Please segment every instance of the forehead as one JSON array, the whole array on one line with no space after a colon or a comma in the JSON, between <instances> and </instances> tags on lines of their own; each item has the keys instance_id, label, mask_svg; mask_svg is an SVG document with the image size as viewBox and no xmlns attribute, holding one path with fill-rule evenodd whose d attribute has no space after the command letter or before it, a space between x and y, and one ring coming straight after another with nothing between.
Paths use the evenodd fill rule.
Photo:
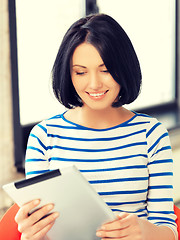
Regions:
<instances>
[{"instance_id":1,"label":"forehead","mask_svg":"<svg viewBox=\"0 0 180 240\"><path fill-rule=\"evenodd\" d=\"M72 62L73 66L75 64L83 65L84 66L99 65L103 63L103 61L99 53L95 47L91 44L87 43L83 43L79 45L75 50L72 57Z\"/></svg>"}]
</instances>

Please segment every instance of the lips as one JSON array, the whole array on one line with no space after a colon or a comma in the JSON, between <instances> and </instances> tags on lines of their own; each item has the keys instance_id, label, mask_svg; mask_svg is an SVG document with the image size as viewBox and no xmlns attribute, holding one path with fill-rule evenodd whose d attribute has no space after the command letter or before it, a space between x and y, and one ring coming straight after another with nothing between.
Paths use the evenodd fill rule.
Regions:
<instances>
[{"instance_id":1,"label":"lips","mask_svg":"<svg viewBox=\"0 0 180 240\"><path fill-rule=\"evenodd\" d=\"M104 95L109 91L107 90L104 92L85 92L88 94L92 97L98 97L96 98L101 97Z\"/></svg>"}]
</instances>

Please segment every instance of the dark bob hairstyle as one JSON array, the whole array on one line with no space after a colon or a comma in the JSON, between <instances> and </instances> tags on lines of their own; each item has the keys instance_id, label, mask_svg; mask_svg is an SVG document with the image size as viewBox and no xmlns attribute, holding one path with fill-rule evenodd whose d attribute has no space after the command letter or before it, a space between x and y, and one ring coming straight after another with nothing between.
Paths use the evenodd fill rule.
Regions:
<instances>
[{"instance_id":1,"label":"dark bob hairstyle","mask_svg":"<svg viewBox=\"0 0 180 240\"><path fill-rule=\"evenodd\" d=\"M141 85L141 71L138 59L129 37L127 35L120 25L110 16L103 14L93 14L81 19L77 21L69 28L64 37L60 46L52 71L52 80L54 93L59 102L68 108L73 108L79 106L81 107L83 104L72 83L70 71L70 63L75 49L79 45L85 42L92 44L98 51L106 67L114 79L121 87L118 102L113 102L112 107L118 107L133 102L139 94Z\"/></svg>"}]
</instances>

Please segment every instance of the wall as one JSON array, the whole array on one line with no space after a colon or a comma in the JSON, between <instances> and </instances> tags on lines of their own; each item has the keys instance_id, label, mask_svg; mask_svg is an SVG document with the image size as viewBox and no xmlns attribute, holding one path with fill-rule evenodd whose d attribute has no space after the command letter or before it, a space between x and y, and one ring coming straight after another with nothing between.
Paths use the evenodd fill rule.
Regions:
<instances>
[{"instance_id":1,"label":"wall","mask_svg":"<svg viewBox=\"0 0 180 240\"><path fill-rule=\"evenodd\" d=\"M179 98L178 103L180 109L180 70L179 70L180 68L180 48L179 46L178 48L177 59L178 63L177 61L178 65L177 64L178 69L178 73L179 71L178 75L178 94ZM177 20L178 26L177 24L178 28L177 30L178 38L178 45L180 46L180 22L179 24L180 16L180 4L178 0L177 0L178 6L178 15L179 15Z\"/></svg>"},{"instance_id":2,"label":"wall","mask_svg":"<svg viewBox=\"0 0 180 240\"><path fill-rule=\"evenodd\" d=\"M9 37L9 33L8 12L8 0L0 0L0 206L5 205L5 200L3 197L1 186L5 183L12 180L16 177L16 173L14 165L14 156L13 152L14 152L13 138L12 117L12 110L11 87L10 63Z\"/></svg>"}]
</instances>

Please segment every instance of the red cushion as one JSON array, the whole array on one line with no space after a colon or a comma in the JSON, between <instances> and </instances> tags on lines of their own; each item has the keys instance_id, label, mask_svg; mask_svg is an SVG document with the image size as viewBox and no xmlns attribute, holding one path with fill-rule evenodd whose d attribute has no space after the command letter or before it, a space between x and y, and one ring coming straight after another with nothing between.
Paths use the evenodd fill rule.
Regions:
<instances>
[{"instance_id":1,"label":"red cushion","mask_svg":"<svg viewBox=\"0 0 180 240\"><path fill-rule=\"evenodd\" d=\"M16 204L13 205L13 206L9 208L7 212L5 213L0 222L0 239L9 240L20 240L21 236L21 234L18 230L18 226L14 219L16 214L19 209L18 205Z\"/></svg>"},{"instance_id":2,"label":"red cushion","mask_svg":"<svg viewBox=\"0 0 180 240\"><path fill-rule=\"evenodd\" d=\"M16 204L14 204L5 214L2 218L0 222L0 239L13 240L20 240L21 236L21 234L18 230L18 226L14 219L16 214L19 209L18 205ZM177 217L176 221L177 225L178 232L179 238L180 240L180 209L176 206L174 204L174 210Z\"/></svg>"},{"instance_id":3,"label":"red cushion","mask_svg":"<svg viewBox=\"0 0 180 240\"><path fill-rule=\"evenodd\" d=\"M177 217L176 221L178 233L179 238L177 239L180 239L180 209L176 206L174 204L174 211Z\"/></svg>"}]
</instances>

